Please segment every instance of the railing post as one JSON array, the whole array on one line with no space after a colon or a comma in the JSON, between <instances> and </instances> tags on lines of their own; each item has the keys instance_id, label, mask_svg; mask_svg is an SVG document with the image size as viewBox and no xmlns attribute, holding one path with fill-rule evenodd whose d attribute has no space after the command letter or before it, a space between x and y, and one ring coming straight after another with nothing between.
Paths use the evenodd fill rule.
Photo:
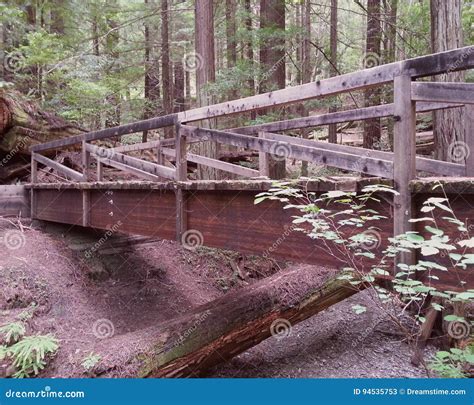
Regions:
<instances>
[{"instance_id":1,"label":"railing post","mask_svg":"<svg viewBox=\"0 0 474 405\"><path fill-rule=\"evenodd\" d=\"M411 77L407 75L401 75L394 78L394 168L393 172L395 187L399 194L394 197L394 236L399 235L411 230L413 225L409 222L412 217L412 199L409 184L416 176L416 106L411 97ZM402 252L397 259L399 263L414 264L415 256L414 252Z\"/></svg>"},{"instance_id":2,"label":"railing post","mask_svg":"<svg viewBox=\"0 0 474 405\"><path fill-rule=\"evenodd\" d=\"M82 206L83 210L82 221L82 226L86 227L90 225L90 191L83 188L82 193ZM84 181L88 182L90 178L90 153L87 149L87 144L84 139L82 142L82 159L83 173Z\"/></svg>"},{"instance_id":3,"label":"railing post","mask_svg":"<svg viewBox=\"0 0 474 405\"><path fill-rule=\"evenodd\" d=\"M259 173L261 177L270 177L270 156L269 154L265 152L259 151ZM265 132L259 132L257 136L261 139L265 139Z\"/></svg>"},{"instance_id":4,"label":"railing post","mask_svg":"<svg viewBox=\"0 0 474 405\"><path fill-rule=\"evenodd\" d=\"M161 141L158 141L157 148L156 147L157 159L157 164L160 165L164 165L164 159L162 151L162 146Z\"/></svg>"},{"instance_id":5,"label":"railing post","mask_svg":"<svg viewBox=\"0 0 474 405\"><path fill-rule=\"evenodd\" d=\"M466 150L467 152L465 164L466 170L466 177L474 177L474 104L465 104L465 123L466 121L465 130L465 134Z\"/></svg>"},{"instance_id":6,"label":"railing post","mask_svg":"<svg viewBox=\"0 0 474 405\"><path fill-rule=\"evenodd\" d=\"M175 144L176 158L175 156L176 164L176 181L178 182L187 180L187 155L186 136L182 133L179 122L175 126ZM187 229L187 206L186 202L187 196L182 186L178 183L176 186L175 194L176 198L176 240L180 242Z\"/></svg>"},{"instance_id":7,"label":"railing post","mask_svg":"<svg viewBox=\"0 0 474 405\"><path fill-rule=\"evenodd\" d=\"M30 216L33 220L36 216L36 198L35 191L33 185L38 182L37 181L38 166L37 162L35 158L35 153L31 151L31 182L32 186L30 190Z\"/></svg>"}]
</instances>

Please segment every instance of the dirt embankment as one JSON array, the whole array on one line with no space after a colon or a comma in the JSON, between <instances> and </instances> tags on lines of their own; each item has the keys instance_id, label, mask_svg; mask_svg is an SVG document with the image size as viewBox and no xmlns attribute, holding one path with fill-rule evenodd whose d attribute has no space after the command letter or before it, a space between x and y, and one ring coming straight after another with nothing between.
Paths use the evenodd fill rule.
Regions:
<instances>
[{"instance_id":1,"label":"dirt embankment","mask_svg":"<svg viewBox=\"0 0 474 405\"><path fill-rule=\"evenodd\" d=\"M99 376L107 369L107 375L126 376L126 370L109 370L106 365L119 363L124 346L137 344L133 338L151 326L185 313L195 307L279 270L278 264L261 258L243 257L235 253L206 250L190 251L173 242L159 241L123 242L123 238L116 235L98 248L97 242L104 235L84 232L63 226L47 225L27 227L22 231L2 219L0 233L2 245L0 252L0 326L16 320L27 312L32 315L25 320L28 335L52 333L59 341L59 350L40 376L59 377L82 377ZM273 337L208 373L210 377L420 377L425 375L424 370L411 367L409 350L384 317L379 314L367 293L361 293L290 329L284 336ZM355 315L351 306L361 302L369 308L365 314ZM0 364L0 376L9 376L12 371L5 362ZM315 268L315 275L324 273L326 269ZM108 351L100 351L106 343Z\"/></svg>"}]
</instances>

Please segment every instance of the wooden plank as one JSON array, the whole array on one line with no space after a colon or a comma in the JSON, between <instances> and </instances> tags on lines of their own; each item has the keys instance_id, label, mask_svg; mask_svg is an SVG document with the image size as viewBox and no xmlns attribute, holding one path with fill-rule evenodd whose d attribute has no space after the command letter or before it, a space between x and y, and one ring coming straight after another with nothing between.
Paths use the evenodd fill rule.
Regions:
<instances>
[{"instance_id":1,"label":"wooden plank","mask_svg":"<svg viewBox=\"0 0 474 405\"><path fill-rule=\"evenodd\" d=\"M175 149L176 171L176 181L186 181L187 177L187 138L185 132L184 134L181 128L181 125L177 124L175 128Z\"/></svg>"},{"instance_id":2,"label":"wooden plank","mask_svg":"<svg viewBox=\"0 0 474 405\"><path fill-rule=\"evenodd\" d=\"M174 179L175 174L175 170L164 166L162 166L136 158L119 153L109 149L99 147L95 145L87 144L87 149L92 153L93 153L101 158L105 158L134 168L139 170L143 172L147 172L154 175L170 179Z\"/></svg>"},{"instance_id":3,"label":"wooden plank","mask_svg":"<svg viewBox=\"0 0 474 405\"><path fill-rule=\"evenodd\" d=\"M470 83L457 83L435 82L413 82L411 88L411 94L414 101L448 102L453 103L474 104L474 84Z\"/></svg>"},{"instance_id":4,"label":"wooden plank","mask_svg":"<svg viewBox=\"0 0 474 405\"><path fill-rule=\"evenodd\" d=\"M90 226L90 190L82 190L82 227L86 227Z\"/></svg>"},{"instance_id":5,"label":"wooden plank","mask_svg":"<svg viewBox=\"0 0 474 405\"><path fill-rule=\"evenodd\" d=\"M266 153L262 151L259 151L259 172L260 176L266 177L270 178L270 159L269 154ZM267 135L265 132L261 131L258 134L259 138L265 139ZM271 139L273 138L268 138Z\"/></svg>"},{"instance_id":6,"label":"wooden plank","mask_svg":"<svg viewBox=\"0 0 474 405\"><path fill-rule=\"evenodd\" d=\"M131 124L90 132L86 134L53 141L31 147L31 151L41 151L58 148L77 143L114 137L173 125L177 122L188 122L251 111L274 106L285 105L293 102L317 98L388 83L392 81L395 77L403 73L415 78L474 68L474 45L462 48L379 66L302 85L236 100L136 122Z\"/></svg>"},{"instance_id":7,"label":"wooden plank","mask_svg":"<svg viewBox=\"0 0 474 405\"><path fill-rule=\"evenodd\" d=\"M102 181L103 179L103 165L100 159L97 159L97 181Z\"/></svg>"},{"instance_id":8,"label":"wooden plank","mask_svg":"<svg viewBox=\"0 0 474 405\"><path fill-rule=\"evenodd\" d=\"M33 156L36 161L44 165L52 168L58 172L73 180L80 181L85 181L84 175L72 169L50 159L44 156L35 153Z\"/></svg>"},{"instance_id":9,"label":"wooden plank","mask_svg":"<svg viewBox=\"0 0 474 405\"><path fill-rule=\"evenodd\" d=\"M187 153L187 161L207 166L238 175L251 178L259 176L259 171L238 165L202 156L195 154ZM175 149L163 148L162 153L166 156L173 158L175 158Z\"/></svg>"},{"instance_id":10,"label":"wooden plank","mask_svg":"<svg viewBox=\"0 0 474 405\"><path fill-rule=\"evenodd\" d=\"M178 120L183 123L209 118L246 112L268 107L283 105L294 102L317 98L388 83L402 73L415 78L439 74L449 71L468 69L474 67L474 45L458 49L379 66L326 79L302 85L249 97L186 111L178 113Z\"/></svg>"},{"instance_id":11,"label":"wooden plank","mask_svg":"<svg viewBox=\"0 0 474 405\"><path fill-rule=\"evenodd\" d=\"M113 148L114 151L121 153L127 152L144 150L156 148L160 145L165 146L172 146L176 143L174 139L162 139L164 140L159 140L146 142L142 143L128 145L124 145Z\"/></svg>"},{"instance_id":12,"label":"wooden plank","mask_svg":"<svg viewBox=\"0 0 474 405\"><path fill-rule=\"evenodd\" d=\"M30 214L30 194L32 190L28 190L22 185L0 185L0 216L4 217L9 216L28 217Z\"/></svg>"},{"instance_id":13,"label":"wooden plank","mask_svg":"<svg viewBox=\"0 0 474 405\"><path fill-rule=\"evenodd\" d=\"M234 128L225 131L251 135L256 134L262 131L271 132L277 132L296 129L315 127L352 121L364 120L392 116L394 113L394 104L384 104L384 105L368 107L350 110L305 117L250 126ZM421 102L417 104L417 112L425 112L448 108L462 107L462 104L441 103L433 103Z\"/></svg>"},{"instance_id":14,"label":"wooden plank","mask_svg":"<svg viewBox=\"0 0 474 405\"><path fill-rule=\"evenodd\" d=\"M465 120L466 124L465 129L465 140L467 148L466 147L467 153L465 169L466 168L465 176L469 177L474 177L474 105L470 104L465 106Z\"/></svg>"},{"instance_id":15,"label":"wooden plank","mask_svg":"<svg viewBox=\"0 0 474 405\"><path fill-rule=\"evenodd\" d=\"M87 149L87 145L86 141L82 141L82 147L81 151L82 155L82 163L83 171L84 181L89 181L90 179L90 153Z\"/></svg>"},{"instance_id":16,"label":"wooden plank","mask_svg":"<svg viewBox=\"0 0 474 405\"><path fill-rule=\"evenodd\" d=\"M394 235L396 236L412 230L412 224L409 222L412 217L412 201L410 188L410 181L414 179L416 175L416 146L415 142L416 136L416 117L415 102L411 100L411 76L404 75L396 77L394 81L394 94L395 114L394 137L394 178L395 186L399 194L394 197ZM401 263L408 264L412 264L415 258L413 252L402 252L397 259Z\"/></svg>"},{"instance_id":17,"label":"wooden plank","mask_svg":"<svg viewBox=\"0 0 474 405\"><path fill-rule=\"evenodd\" d=\"M268 153L273 154L275 150L284 149L287 158L293 158L340 168L369 174L386 178L392 178L392 162L348 153L304 146L266 139L214 130L186 126L182 126L182 130L191 137L204 138L218 142Z\"/></svg>"},{"instance_id":18,"label":"wooden plank","mask_svg":"<svg viewBox=\"0 0 474 405\"><path fill-rule=\"evenodd\" d=\"M102 165L106 165L132 174L138 177L146 180L155 181L161 181L160 177L141 170L125 164L113 161L113 160L105 158L101 158L97 161ZM101 179L97 181L103 181Z\"/></svg>"},{"instance_id":19,"label":"wooden plank","mask_svg":"<svg viewBox=\"0 0 474 405\"><path fill-rule=\"evenodd\" d=\"M187 230L188 223L187 216L188 218L187 201L187 194L189 193L181 188L177 188L175 192L176 200L176 240L181 243L183 243L183 239L184 235Z\"/></svg>"},{"instance_id":20,"label":"wooden plank","mask_svg":"<svg viewBox=\"0 0 474 405\"><path fill-rule=\"evenodd\" d=\"M34 152L32 152L31 155L31 183L33 184L37 183L38 166L35 157L36 157ZM34 189L32 188L30 191L30 216L33 220L35 217L36 211L35 213L36 205L36 198Z\"/></svg>"},{"instance_id":21,"label":"wooden plank","mask_svg":"<svg viewBox=\"0 0 474 405\"><path fill-rule=\"evenodd\" d=\"M385 160L393 162L393 152L372 150L352 146L328 143L329 142L316 141L284 135L271 133L267 133L266 138L290 143L300 145L354 154L371 158ZM440 175L445 176L463 176L465 172L465 166L462 164L440 161L423 157L416 157L416 169L418 170Z\"/></svg>"}]
</instances>

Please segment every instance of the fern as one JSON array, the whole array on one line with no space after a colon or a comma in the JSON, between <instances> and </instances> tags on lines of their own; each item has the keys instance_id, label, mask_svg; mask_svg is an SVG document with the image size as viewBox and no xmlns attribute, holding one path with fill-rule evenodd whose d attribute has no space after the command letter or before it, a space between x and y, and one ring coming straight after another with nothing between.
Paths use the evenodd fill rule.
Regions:
<instances>
[{"instance_id":1,"label":"fern","mask_svg":"<svg viewBox=\"0 0 474 405\"><path fill-rule=\"evenodd\" d=\"M48 355L52 355L58 350L59 346L57 339L50 335L38 335L36 336L29 336L24 338L7 349L8 357L11 357L13 361L13 365L17 371L14 375L15 378L23 378L28 377L32 374L36 375L46 366L46 358Z\"/></svg>"},{"instance_id":2,"label":"fern","mask_svg":"<svg viewBox=\"0 0 474 405\"><path fill-rule=\"evenodd\" d=\"M0 335L3 335L3 339L6 344L9 345L16 342L25 335L26 329L23 323L19 322L14 322L0 327Z\"/></svg>"}]
</instances>

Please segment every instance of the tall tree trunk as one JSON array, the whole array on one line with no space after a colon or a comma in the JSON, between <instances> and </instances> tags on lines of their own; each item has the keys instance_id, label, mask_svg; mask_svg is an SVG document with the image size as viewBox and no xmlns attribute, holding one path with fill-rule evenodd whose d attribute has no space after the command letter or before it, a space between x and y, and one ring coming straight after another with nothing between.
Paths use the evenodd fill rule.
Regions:
<instances>
[{"instance_id":1,"label":"tall tree trunk","mask_svg":"<svg viewBox=\"0 0 474 405\"><path fill-rule=\"evenodd\" d=\"M195 37L196 57L203 63L198 63L198 68L196 74L197 102L199 106L204 106L212 104L213 100L207 88L208 84L215 81L215 60L213 2L208 0L196 0L195 5ZM199 143L198 150L199 154L216 159L218 156L218 147L216 142L207 141ZM198 178L204 180L216 179L218 174L217 170L202 165L198 165ZM212 127L212 120L207 120L203 125Z\"/></svg>"},{"instance_id":2,"label":"tall tree trunk","mask_svg":"<svg viewBox=\"0 0 474 405\"><path fill-rule=\"evenodd\" d=\"M149 18L145 22L145 30L144 34L145 46L145 56L144 54L145 64L144 95L145 99L144 119L150 118L157 114L160 98L160 74L158 54L155 44L155 42L158 36L158 29L153 20ZM157 7L155 2L152 0L145 0L145 5L147 5L147 10L152 11ZM144 131L142 137L142 141L146 143L148 136L148 131Z\"/></svg>"},{"instance_id":3,"label":"tall tree trunk","mask_svg":"<svg viewBox=\"0 0 474 405\"><path fill-rule=\"evenodd\" d=\"M266 32L272 31L261 44L260 51L260 64L262 68L262 76L259 87L260 93L263 93L284 88L286 76L285 72L286 68L285 59L285 0L260 0L260 28ZM270 158L270 177L274 179L280 179L285 177L286 173L285 157L281 156L276 159ZM270 111L266 110L261 113L267 113Z\"/></svg>"},{"instance_id":4,"label":"tall tree trunk","mask_svg":"<svg viewBox=\"0 0 474 405\"><path fill-rule=\"evenodd\" d=\"M331 65L330 69L331 73L331 76L335 76L338 74L337 63L337 53L338 33L337 29L338 19L338 0L331 0L330 32L330 57ZM328 142L333 143L337 143L337 124L331 124L328 128ZM336 112L337 110L336 106L331 106L328 112Z\"/></svg>"},{"instance_id":5,"label":"tall tree trunk","mask_svg":"<svg viewBox=\"0 0 474 405\"><path fill-rule=\"evenodd\" d=\"M467 147L465 144L464 109L448 109L450 110L438 111L433 113L434 120L433 125L434 131L435 157L440 160L464 163L467 153ZM449 1L439 0L431 0L430 4L431 10L431 19L432 51L436 53L463 46L461 15L461 0L453 0ZM435 77L435 81L454 82L464 82L465 72L452 72L445 75Z\"/></svg>"},{"instance_id":6,"label":"tall tree trunk","mask_svg":"<svg viewBox=\"0 0 474 405\"><path fill-rule=\"evenodd\" d=\"M254 71L255 73L254 64L254 54L252 38L253 33L252 18L252 9L251 0L244 0L245 16L245 24L246 32L248 40L244 47L245 57L250 65L250 76L247 82L248 87L250 95L255 95L255 86ZM250 114L250 117L253 121L256 117L256 112L253 110Z\"/></svg>"},{"instance_id":7,"label":"tall tree trunk","mask_svg":"<svg viewBox=\"0 0 474 405\"><path fill-rule=\"evenodd\" d=\"M51 17L51 31L59 35L64 35L65 31L65 26L64 17L65 11L64 6L65 0L52 0Z\"/></svg>"},{"instance_id":8,"label":"tall tree trunk","mask_svg":"<svg viewBox=\"0 0 474 405\"><path fill-rule=\"evenodd\" d=\"M304 8L301 13L303 33L302 50L302 62L301 75L302 83L309 83L311 80L311 74L312 70L311 65L311 0L304 0ZM301 176L306 177L308 176L308 162L304 161L303 160L301 168ZM308 116L309 114L308 110L302 102L302 116ZM308 138L309 132L307 129L301 129L301 136L304 138Z\"/></svg>"},{"instance_id":9,"label":"tall tree trunk","mask_svg":"<svg viewBox=\"0 0 474 405\"><path fill-rule=\"evenodd\" d=\"M106 51L111 60L108 73L113 74L118 72L119 56L119 52L118 48L120 39L119 35L118 24L115 14L111 12L107 19L107 24L108 32L106 38ZM111 127L120 125L121 111L121 102L120 91L116 88L112 88L112 93L107 97L107 101L109 108L106 114L105 127ZM116 11L117 4L116 0L109 0L108 4Z\"/></svg>"},{"instance_id":10,"label":"tall tree trunk","mask_svg":"<svg viewBox=\"0 0 474 405\"><path fill-rule=\"evenodd\" d=\"M367 34L365 60L365 67L369 68L381 62L381 6L380 0L367 0ZM363 147L370 149L380 142L381 134L381 120L378 118L365 121L364 126ZM381 98L380 89L376 88L366 89L364 96L365 98L365 106L367 107L380 104Z\"/></svg>"},{"instance_id":11,"label":"tall tree trunk","mask_svg":"<svg viewBox=\"0 0 474 405\"><path fill-rule=\"evenodd\" d=\"M386 24L384 40L385 55L384 58L385 63L390 63L396 61L397 27L398 0L385 0L384 3L386 20ZM387 119L387 131L391 150L393 150L394 121L392 117ZM393 103L393 92L389 91L386 95L385 99L385 103Z\"/></svg>"},{"instance_id":12,"label":"tall tree trunk","mask_svg":"<svg viewBox=\"0 0 474 405\"><path fill-rule=\"evenodd\" d=\"M183 65L181 61L174 63L174 104L175 104L174 108L174 112L184 111L185 103L185 79Z\"/></svg>"},{"instance_id":13,"label":"tall tree trunk","mask_svg":"<svg viewBox=\"0 0 474 405\"><path fill-rule=\"evenodd\" d=\"M226 0L225 4L226 6L225 10L226 32L226 48L227 52L226 56L227 62L227 68L230 69L236 66L237 60L236 28L236 0ZM229 94L229 99L237 99L237 93L236 89L232 89Z\"/></svg>"},{"instance_id":14,"label":"tall tree trunk","mask_svg":"<svg viewBox=\"0 0 474 405\"><path fill-rule=\"evenodd\" d=\"M169 114L173 112L173 90L172 85L173 85L171 72L170 59L169 36L169 21L170 17L169 15L168 0L161 0L161 29L162 51L162 75L163 97L163 105L165 114ZM173 135L173 128L165 128L164 132L165 134L165 138L171 138Z\"/></svg>"}]
</instances>

